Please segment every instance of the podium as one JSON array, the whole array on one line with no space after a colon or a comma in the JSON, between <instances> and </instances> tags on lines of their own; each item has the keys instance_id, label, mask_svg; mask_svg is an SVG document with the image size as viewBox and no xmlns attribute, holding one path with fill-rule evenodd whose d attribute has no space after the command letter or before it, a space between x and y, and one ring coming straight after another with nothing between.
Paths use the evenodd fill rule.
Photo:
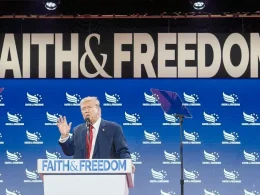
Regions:
<instances>
[{"instance_id":1,"label":"podium","mask_svg":"<svg viewBox=\"0 0 260 195\"><path fill-rule=\"evenodd\" d=\"M37 164L37 172L43 176L44 195L91 195L129 195L129 189L134 187L134 176L132 173L132 159L94 159L90 160L86 159L38 159Z\"/></svg>"}]
</instances>

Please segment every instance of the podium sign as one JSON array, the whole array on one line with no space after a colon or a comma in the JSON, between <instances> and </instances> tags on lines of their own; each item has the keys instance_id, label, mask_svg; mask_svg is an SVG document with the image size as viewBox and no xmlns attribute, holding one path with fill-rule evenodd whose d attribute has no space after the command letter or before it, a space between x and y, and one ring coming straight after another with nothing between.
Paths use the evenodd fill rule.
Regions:
<instances>
[{"instance_id":1,"label":"podium sign","mask_svg":"<svg viewBox=\"0 0 260 195\"><path fill-rule=\"evenodd\" d=\"M129 195L129 188L133 188L134 186L132 170L132 159L94 159L90 160L84 159L38 159L37 163L37 167L38 173L43 175L44 187L44 195L55 195L59 194L66 195L70 195L74 194L81 195L91 194L100 195L108 194L119 195Z\"/></svg>"}]
</instances>

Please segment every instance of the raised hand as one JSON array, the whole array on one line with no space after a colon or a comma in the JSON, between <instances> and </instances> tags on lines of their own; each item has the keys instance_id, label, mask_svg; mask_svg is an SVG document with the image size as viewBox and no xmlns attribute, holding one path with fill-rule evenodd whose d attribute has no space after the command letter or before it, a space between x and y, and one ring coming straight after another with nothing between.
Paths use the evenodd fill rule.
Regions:
<instances>
[{"instance_id":1,"label":"raised hand","mask_svg":"<svg viewBox=\"0 0 260 195\"><path fill-rule=\"evenodd\" d=\"M61 116L57 121L57 125L59 130L61 134L61 138L65 138L69 136L69 134L71 127L71 123L72 125L71 121L68 125L67 122L65 115L64 117Z\"/></svg>"}]
</instances>

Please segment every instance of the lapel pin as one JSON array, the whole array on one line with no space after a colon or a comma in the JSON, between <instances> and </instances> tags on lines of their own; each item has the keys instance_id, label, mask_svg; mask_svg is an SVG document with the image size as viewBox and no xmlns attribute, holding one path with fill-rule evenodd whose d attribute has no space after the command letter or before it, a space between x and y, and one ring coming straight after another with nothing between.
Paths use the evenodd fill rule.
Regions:
<instances>
[{"instance_id":1,"label":"lapel pin","mask_svg":"<svg viewBox=\"0 0 260 195\"><path fill-rule=\"evenodd\" d=\"M102 131L105 131L105 129L102 129Z\"/></svg>"}]
</instances>

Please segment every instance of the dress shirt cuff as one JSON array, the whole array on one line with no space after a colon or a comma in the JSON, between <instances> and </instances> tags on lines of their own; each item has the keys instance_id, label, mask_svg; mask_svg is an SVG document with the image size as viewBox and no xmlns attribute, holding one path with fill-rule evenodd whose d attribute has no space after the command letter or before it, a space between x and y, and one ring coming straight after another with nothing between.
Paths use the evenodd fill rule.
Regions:
<instances>
[{"instance_id":1,"label":"dress shirt cuff","mask_svg":"<svg viewBox=\"0 0 260 195\"><path fill-rule=\"evenodd\" d=\"M59 142L62 143L66 142L69 137L69 136L65 138L61 138L60 136Z\"/></svg>"}]
</instances>

